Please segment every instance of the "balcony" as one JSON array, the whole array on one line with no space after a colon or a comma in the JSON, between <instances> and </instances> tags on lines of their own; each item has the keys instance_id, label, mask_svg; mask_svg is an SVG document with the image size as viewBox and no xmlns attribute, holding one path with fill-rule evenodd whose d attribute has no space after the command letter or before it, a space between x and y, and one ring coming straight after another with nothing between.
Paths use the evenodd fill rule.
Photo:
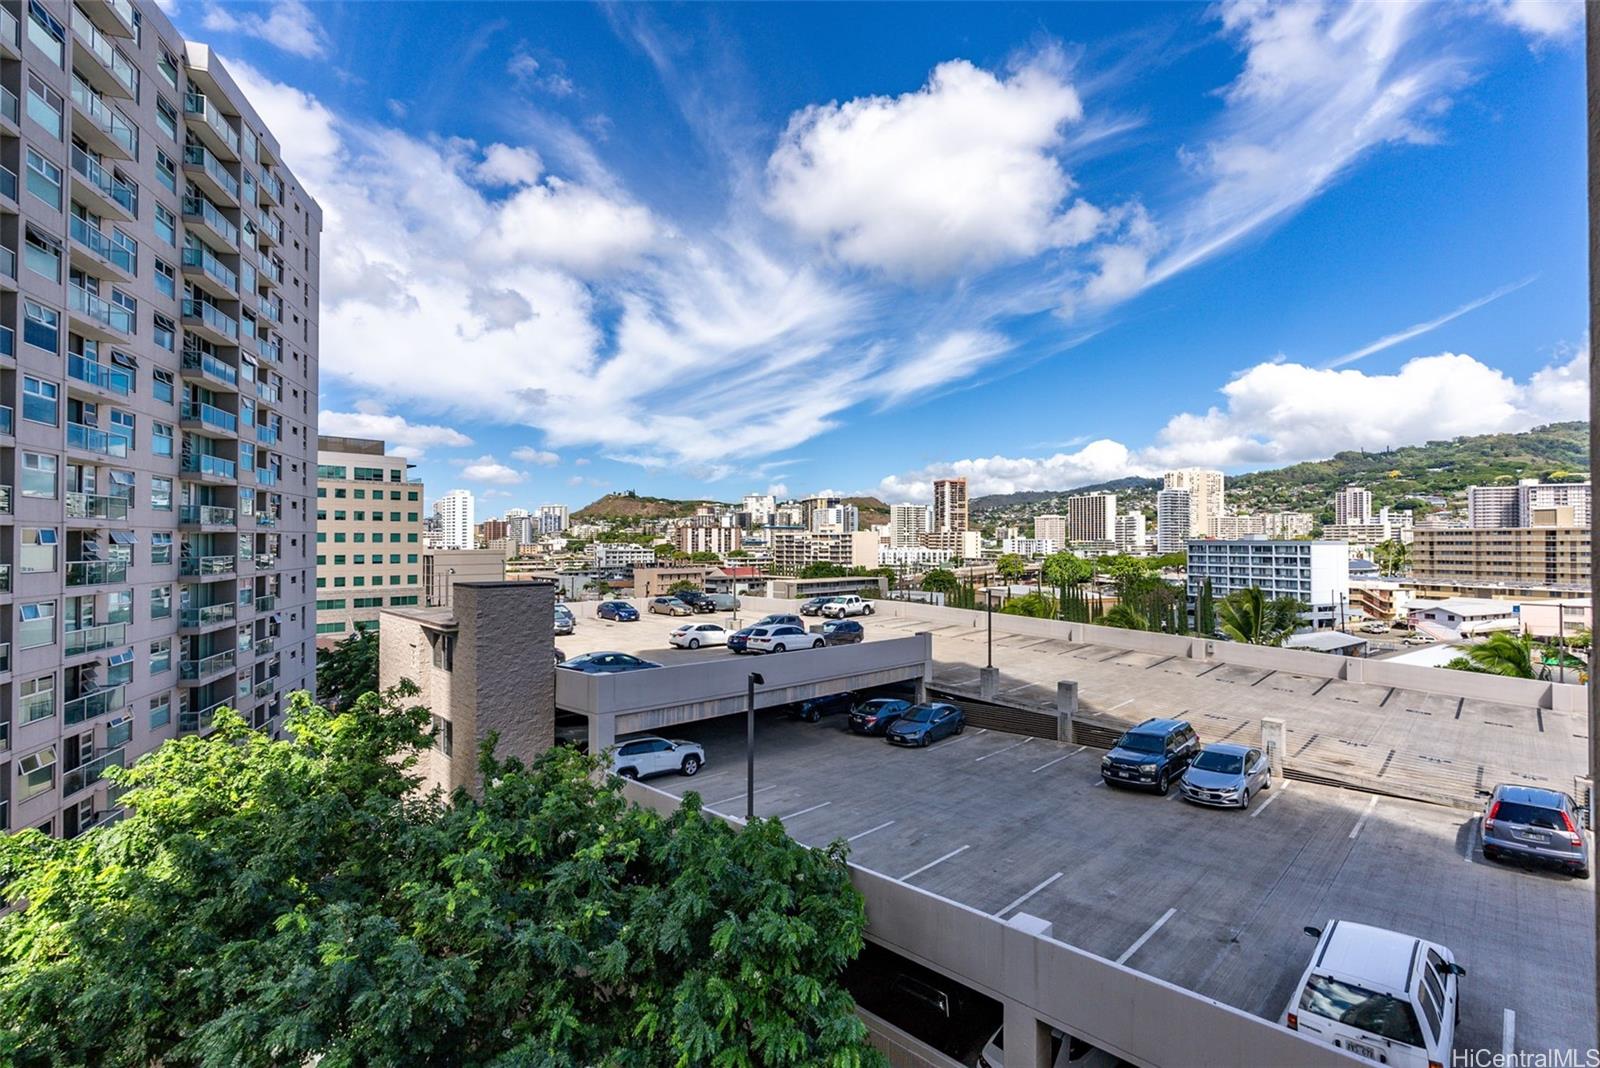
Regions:
<instances>
[{"instance_id":1,"label":"balcony","mask_svg":"<svg viewBox=\"0 0 1600 1068\"><path fill-rule=\"evenodd\" d=\"M203 197L187 196L182 199L182 213L186 224L197 228L213 237L216 242L230 249L237 249L238 243L238 227L223 215L220 209Z\"/></svg>"},{"instance_id":2,"label":"balcony","mask_svg":"<svg viewBox=\"0 0 1600 1068\"><path fill-rule=\"evenodd\" d=\"M0 9L0 48L10 52L14 58L20 58L21 54L20 43L21 39L20 30L20 24L16 16L8 10ZM0 822L0 829L4 829L4 824Z\"/></svg>"},{"instance_id":3,"label":"balcony","mask_svg":"<svg viewBox=\"0 0 1600 1068\"><path fill-rule=\"evenodd\" d=\"M72 121L72 133L80 137L102 156L107 155L131 161L138 158L138 130L117 108L106 103L96 91L74 72L71 96L80 113L87 119L86 123Z\"/></svg>"},{"instance_id":4,"label":"balcony","mask_svg":"<svg viewBox=\"0 0 1600 1068\"><path fill-rule=\"evenodd\" d=\"M0 195L14 203L18 198L18 180L16 172L7 167L0 166ZM0 88L0 99L2 99L6 91ZM13 266L12 274L14 277L15 271Z\"/></svg>"},{"instance_id":5,"label":"balcony","mask_svg":"<svg viewBox=\"0 0 1600 1068\"><path fill-rule=\"evenodd\" d=\"M217 108L216 104L202 93L187 93L184 99L184 110L186 115L200 121L190 124L210 149L231 162L239 160L241 143L239 134Z\"/></svg>"},{"instance_id":6,"label":"balcony","mask_svg":"<svg viewBox=\"0 0 1600 1068\"><path fill-rule=\"evenodd\" d=\"M263 206L270 203L280 205L283 200L283 185L281 179L264 168L258 176L257 184Z\"/></svg>"},{"instance_id":7,"label":"balcony","mask_svg":"<svg viewBox=\"0 0 1600 1068\"><path fill-rule=\"evenodd\" d=\"M102 392L126 398L131 395L133 387L133 375L123 368L102 364L91 358L74 353L68 353L67 377Z\"/></svg>"},{"instance_id":8,"label":"balcony","mask_svg":"<svg viewBox=\"0 0 1600 1068\"><path fill-rule=\"evenodd\" d=\"M198 328L200 333L209 336L211 340L228 345L237 344L238 334L238 322L212 303L186 297L182 302L182 315L185 326Z\"/></svg>"},{"instance_id":9,"label":"balcony","mask_svg":"<svg viewBox=\"0 0 1600 1068\"><path fill-rule=\"evenodd\" d=\"M183 733L204 733L210 730L216 713L229 703L225 700L216 702L209 706L194 712L184 710L179 713L179 731Z\"/></svg>"},{"instance_id":10,"label":"balcony","mask_svg":"<svg viewBox=\"0 0 1600 1068\"><path fill-rule=\"evenodd\" d=\"M253 697L259 699L264 698L272 694L276 687L277 680L274 678L269 678L256 683L253 688L252 693Z\"/></svg>"},{"instance_id":11,"label":"balcony","mask_svg":"<svg viewBox=\"0 0 1600 1068\"><path fill-rule=\"evenodd\" d=\"M275 527L278 521L278 516L268 513L258 513L256 517L256 523L258 527L270 528Z\"/></svg>"},{"instance_id":12,"label":"balcony","mask_svg":"<svg viewBox=\"0 0 1600 1068\"><path fill-rule=\"evenodd\" d=\"M279 472L270 468L256 468L255 473L256 484L263 486L273 486L277 484L279 480Z\"/></svg>"},{"instance_id":13,"label":"balcony","mask_svg":"<svg viewBox=\"0 0 1600 1068\"><path fill-rule=\"evenodd\" d=\"M186 475L195 475L207 478L232 481L237 479L237 465L235 461L209 454L185 454L179 471Z\"/></svg>"},{"instance_id":14,"label":"balcony","mask_svg":"<svg viewBox=\"0 0 1600 1068\"><path fill-rule=\"evenodd\" d=\"M186 174L209 196L237 203L240 199L240 182L226 168L220 160L202 144L195 141L190 141L184 146L183 161Z\"/></svg>"},{"instance_id":15,"label":"balcony","mask_svg":"<svg viewBox=\"0 0 1600 1068\"><path fill-rule=\"evenodd\" d=\"M12 406L0 405L0 435L14 435L14 414Z\"/></svg>"},{"instance_id":16,"label":"balcony","mask_svg":"<svg viewBox=\"0 0 1600 1068\"><path fill-rule=\"evenodd\" d=\"M231 527L236 525L236 509L228 507L205 505L183 505L180 509L180 524L187 526L224 526Z\"/></svg>"},{"instance_id":17,"label":"balcony","mask_svg":"<svg viewBox=\"0 0 1600 1068\"><path fill-rule=\"evenodd\" d=\"M255 598L254 607L257 612L265 612L274 610L276 607L277 599L275 595L263 595Z\"/></svg>"},{"instance_id":18,"label":"balcony","mask_svg":"<svg viewBox=\"0 0 1600 1068\"><path fill-rule=\"evenodd\" d=\"M186 277L194 280L213 295L230 300L238 299L238 274L221 261L210 249L203 246L188 245L181 251L181 264Z\"/></svg>"},{"instance_id":19,"label":"balcony","mask_svg":"<svg viewBox=\"0 0 1600 1068\"><path fill-rule=\"evenodd\" d=\"M129 502L126 498L114 496L69 492L66 496L66 515L68 519L123 520L128 518Z\"/></svg>"},{"instance_id":20,"label":"balcony","mask_svg":"<svg viewBox=\"0 0 1600 1068\"><path fill-rule=\"evenodd\" d=\"M20 127L20 101L16 94L0 86L0 118L4 118L14 127ZM14 192L11 199L16 199Z\"/></svg>"},{"instance_id":21,"label":"balcony","mask_svg":"<svg viewBox=\"0 0 1600 1068\"><path fill-rule=\"evenodd\" d=\"M258 569L267 570L273 569L277 567L279 558L276 554L264 553L259 553L255 555L255 565Z\"/></svg>"},{"instance_id":22,"label":"balcony","mask_svg":"<svg viewBox=\"0 0 1600 1068\"><path fill-rule=\"evenodd\" d=\"M0 327L0 355L15 358L15 330L10 327Z\"/></svg>"},{"instance_id":23,"label":"balcony","mask_svg":"<svg viewBox=\"0 0 1600 1068\"><path fill-rule=\"evenodd\" d=\"M91 760L65 773L62 779L63 795L70 795L81 791L93 785L101 779L106 768L114 766L125 767L126 746L124 745L103 753Z\"/></svg>"},{"instance_id":24,"label":"balcony","mask_svg":"<svg viewBox=\"0 0 1600 1068\"><path fill-rule=\"evenodd\" d=\"M109 213L131 222L138 217L138 192L136 187L116 177L81 148L73 145L70 155L74 187L91 193L97 197L101 206L109 208Z\"/></svg>"},{"instance_id":25,"label":"balcony","mask_svg":"<svg viewBox=\"0 0 1600 1068\"><path fill-rule=\"evenodd\" d=\"M281 365L283 361L281 343L274 341L262 343L259 347L261 356L270 361Z\"/></svg>"},{"instance_id":26,"label":"balcony","mask_svg":"<svg viewBox=\"0 0 1600 1068\"><path fill-rule=\"evenodd\" d=\"M269 321L276 325L281 325L283 315L281 298L273 297L267 297L260 300L259 305L262 316Z\"/></svg>"},{"instance_id":27,"label":"balcony","mask_svg":"<svg viewBox=\"0 0 1600 1068\"><path fill-rule=\"evenodd\" d=\"M67 561L65 583L68 588L112 584L120 584L127 581L128 564L124 561L110 560Z\"/></svg>"},{"instance_id":28,"label":"balcony","mask_svg":"<svg viewBox=\"0 0 1600 1068\"><path fill-rule=\"evenodd\" d=\"M66 725L75 725L119 709L126 704L124 686L118 685L89 693L68 701L63 706L63 718Z\"/></svg>"},{"instance_id":29,"label":"balcony","mask_svg":"<svg viewBox=\"0 0 1600 1068\"><path fill-rule=\"evenodd\" d=\"M200 683L209 681L223 674L233 671L236 663L236 650L229 649L198 660L185 660L180 662L180 678L183 682Z\"/></svg>"},{"instance_id":30,"label":"balcony","mask_svg":"<svg viewBox=\"0 0 1600 1068\"><path fill-rule=\"evenodd\" d=\"M99 651L116 646L125 644L126 623L115 623L63 630L64 656L73 656Z\"/></svg>"},{"instance_id":31,"label":"balcony","mask_svg":"<svg viewBox=\"0 0 1600 1068\"><path fill-rule=\"evenodd\" d=\"M183 352L181 368L183 376L190 379L196 379L236 391L238 383L238 370L218 357L200 349L186 347Z\"/></svg>"},{"instance_id":32,"label":"balcony","mask_svg":"<svg viewBox=\"0 0 1600 1068\"><path fill-rule=\"evenodd\" d=\"M74 17L71 21L74 33L74 59L83 59L83 63L74 63L74 72L84 71L83 75L100 92L135 101L138 96L139 75L131 61L89 20Z\"/></svg>"},{"instance_id":33,"label":"balcony","mask_svg":"<svg viewBox=\"0 0 1600 1068\"><path fill-rule=\"evenodd\" d=\"M201 630L215 626L231 624L237 617L235 604L230 601L196 608L185 608L180 611L180 628L184 629Z\"/></svg>"},{"instance_id":34,"label":"balcony","mask_svg":"<svg viewBox=\"0 0 1600 1068\"><path fill-rule=\"evenodd\" d=\"M236 556L229 554L195 557L185 557L181 562L180 575L186 577L211 578L227 576L235 573L237 566Z\"/></svg>"},{"instance_id":35,"label":"balcony","mask_svg":"<svg viewBox=\"0 0 1600 1068\"><path fill-rule=\"evenodd\" d=\"M280 441L280 434L275 426L257 425L254 427L256 439L262 445L275 445Z\"/></svg>"},{"instance_id":36,"label":"balcony","mask_svg":"<svg viewBox=\"0 0 1600 1068\"><path fill-rule=\"evenodd\" d=\"M70 448L115 458L126 458L128 449L127 438L112 435L104 431L80 423L68 422L67 426L68 432L67 443Z\"/></svg>"},{"instance_id":37,"label":"balcony","mask_svg":"<svg viewBox=\"0 0 1600 1068\"><path fill-rule=\"evenodd\" d=\"M0 673L10 672L10 654L11 646L9 642L0 643ZM0 750L5 749L5 741L3 737L0 737Z\"/></svg>"},{"instance_id":38,"label":"balcony","mask_svg":"<svg viewBox=\"0 0 1600 1068\"><path fill-rule=\"evenodd\" d=\"M181 404L180 421L183 426L232 436L237 434L238 426L238 416L208 403L185 400Z\"/></svg>"},{"instance_id":39,"label":"balcony","mask_svg":"<svg viewBox=\"0 0 1600 1068\"><path fill-rule=\"evenodd\" d=\"M255 640L253 647L254 654L259 657L267 655L273 652L275 648L276 635L269 635Z\"/></svg>"},{"instance_id":40,"label":"balcony","mask_svg":"<svg viewBox=\"0 0 1600 1068\"><path fill-rule=\"evenodd\" d=\"M135 324L132 312L108 302L78 285L69 285L69 308L73 316L83 322L94 324L87 332L101 336L109 336L115 340L125 340L132 332Z\"/></svg>"},{"instance_id":41,"label":"balcony","mask_svg":"<svg viewBox=\"0 0 1600 1068\"><path fill-rule=\"evenodd\" d=\"M259 219L258 237L266 239L266 243L280 245L282 244L282 224L270 215L263 212Z\"/></svg>"},{"instance_id":42,"label":"balcony","mask_svg":"<svg viewBox=\"0 0 1600 1068\"><path fill-rule=\"evenodd\" d=\"M12 487L9 485L0 485L0 515L10 515L12 511Z\"/></svg>"},{"instance_id":43,"label":"balcony","mask_svg":"<svg viewBox=\"0 0 1600 1068\"><path fill-rule=\"evenodd\" d=\"M255 384L255 393L259 399L269 404L276 405L280 402L281 396L280 388L268 382L258 380Z\"/></svg>"},{"instance_id":44,"label":"balcony","mask_svg":"<svg viewBox=\"0 0 1600 1068\"><path fill-rule=\"evenodd\" d=\"M88 0L78 8L91 19L98 28L112 36L125 39L135 38L135 17L131 0Z\"/></svg>"}]
</instances>

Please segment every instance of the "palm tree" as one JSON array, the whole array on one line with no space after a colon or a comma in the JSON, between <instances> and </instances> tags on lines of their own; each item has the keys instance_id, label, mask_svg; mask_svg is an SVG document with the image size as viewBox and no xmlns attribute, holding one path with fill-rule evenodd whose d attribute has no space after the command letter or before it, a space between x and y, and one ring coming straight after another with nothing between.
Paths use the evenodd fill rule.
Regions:
<instances>
[{"instance_id":1,"label":"palm tree","mask_svg":"<svg viewBox=\"0 0 1600 1068\"><path fill-rule=\"evenodd\" d=\"M1400 541L1392 539L1378 544L1373 549L1374 562L1384 574L1393 575L1405 570L1409 567L1411 553L1410 546Z\"/></svg>"},{"instance_id":2,"label":"palm tree","mask_svg":"<svg viewBox=\"0 0 1600 1068\"><path fill-rule=\"evenodd\" d=\"M1149 624L1145 617L1136 609L1127 604L1118 604L1113 607L1100 619L1099 623L1103 625L1122 629L1139 630L1150 630Z\"/></svg>"},{"instance_id":3,"label":"palm tree","mask_svg":"<svg viewBox=\"0 0 1600 1068\"><path fill-rule=\"evenodd\" d=\"M1224 633L1235 641L1258 645L1278 646L1291 635L1299 624L1305 605L1291 597L1281 597L1269 600L1259 587L1249 587L1229 594L1217 607L1217 617Z\"/></svg>"},{"instance_id":4,"label":"palm tree","mask_svg":"<svg viewBox=\"0 0 1600 1068\"><path fill-rule=\"evenodd\" d=\"M1538 670L1531 636L1519 636L1503 631L1492 634L1482 642L1467 649L1466 657L1482 672L1516 678L1533 679L1537 677Z\"/></svg>"}]
</instances>

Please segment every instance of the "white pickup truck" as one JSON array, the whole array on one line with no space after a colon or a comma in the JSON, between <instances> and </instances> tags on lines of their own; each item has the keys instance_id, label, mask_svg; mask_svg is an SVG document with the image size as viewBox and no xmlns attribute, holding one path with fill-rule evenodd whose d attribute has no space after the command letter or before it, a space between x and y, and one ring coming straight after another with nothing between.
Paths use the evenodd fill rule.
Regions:
<instances>
[{"instance_id":1,"label":"white pickup truck","mask_svg":"<svg viewBox=\"0 0 1600 1068\"><path fill-rule=\"evenodd\" d=\"M843 618L848 616L871 615L874 611L872 603L856 595L836 596L821 607L820 612L822 616L833 618Z\"/></svg>"}]
</instances>

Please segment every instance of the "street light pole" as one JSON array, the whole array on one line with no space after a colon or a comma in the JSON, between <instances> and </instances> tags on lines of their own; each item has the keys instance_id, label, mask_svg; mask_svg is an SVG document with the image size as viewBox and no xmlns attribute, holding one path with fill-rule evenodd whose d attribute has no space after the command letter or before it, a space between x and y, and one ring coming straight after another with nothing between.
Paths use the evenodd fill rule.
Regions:
<instances>
[{"instance_id":1,"label":"street light pole","mask_svg":"<svg viewBox=\"0 0 1600 1068\"><path fill-rule=\"evenodd\" d=\"M746 820L747 826L754 818L755 721L755 686L764 684L764 677L759 672L750 672L747 679L747 795Z\"/></svg>"},{"instance_id":2,"label":"street light pole","mask_svg":"<svg viewBox=\"0 0 1600 1068\"><path fill-rule=\"evenodd\" d=\"M991 588L985 588L988 630L987 641L987 667L993 668L992 656L993 636L992 628L993 612L993 592Z\"/></svg>"}]
</instances>

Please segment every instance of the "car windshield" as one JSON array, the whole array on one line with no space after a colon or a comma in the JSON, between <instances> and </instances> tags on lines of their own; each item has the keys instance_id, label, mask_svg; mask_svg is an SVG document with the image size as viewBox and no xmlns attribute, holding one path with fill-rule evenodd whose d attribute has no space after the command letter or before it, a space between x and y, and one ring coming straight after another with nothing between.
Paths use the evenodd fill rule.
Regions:
<instances>
[{"instance_id":1,"label":"car windshield","mask_svg":"<svg viewBox=\"0 0 1600 1068\"><path fill-rule=\"evenodd\" d=\"M1299 1005L1301 1010L1410 1046L1423 1047L1424 1041L1414 1010L1410 1004L1390 995L1374 992L1352 983L1324 976L1312 975L1302 992Z\"/></svg>"},{"instance_id":2,"label":"car windshield","mask_svg":"<svg viewBox=\"0 0 1600 1068\"><path fill-rule=\"evenodd\" d=\"M1555 809L1529 804L1509 801L1500 801L1493 807L1492 816L1494 820L1545 829L1564 830L1561 814Z\"/></svg>"},{"instance_id":3,"label":"car windshield","mask_svg":"<svg viewBox=\"0 0 1600 1068\"><path fill-rule=\"evenodd\" d=\"M871 713L878 713L890 710L903 703L893 699L875 699L865 703L862 707L863 711Z\"/></svg>"},{"instance_id":4,"label":"car windshield","mask_svg":"<svg viewBox=\"0 0 1600 1068\"><path fill-rule=\"evenodd\" d=\"M912 722L931 722L938 710L938 706L928 705L919 705L913 707L906 712L902 718Z\"/></svg>"},{"instance_id":5,"label":"car windshield","mask_svg":"<svg viewBox=\"0 0 1600 1068\"><path fill-rule=\"evenodd\" d=\"M1205 751L1194 762L1194 767L1198 770L1229 774L1239 774L1243 769L1243 758L1241 754L1212 751Z\"/></svg>"},{"instance_id":6,"label":"car windshield","mask_svg":"<svg viewBox=\"0 0 1600 1068\"><path fill-rule=\"evenodd\" d=\"M1118 743L1118 747L1140 753L1158 754L1164 751L1164 738L1160 735L1145 733L1130 732L1124 735Z\"/></svg>"}]
</instances>

